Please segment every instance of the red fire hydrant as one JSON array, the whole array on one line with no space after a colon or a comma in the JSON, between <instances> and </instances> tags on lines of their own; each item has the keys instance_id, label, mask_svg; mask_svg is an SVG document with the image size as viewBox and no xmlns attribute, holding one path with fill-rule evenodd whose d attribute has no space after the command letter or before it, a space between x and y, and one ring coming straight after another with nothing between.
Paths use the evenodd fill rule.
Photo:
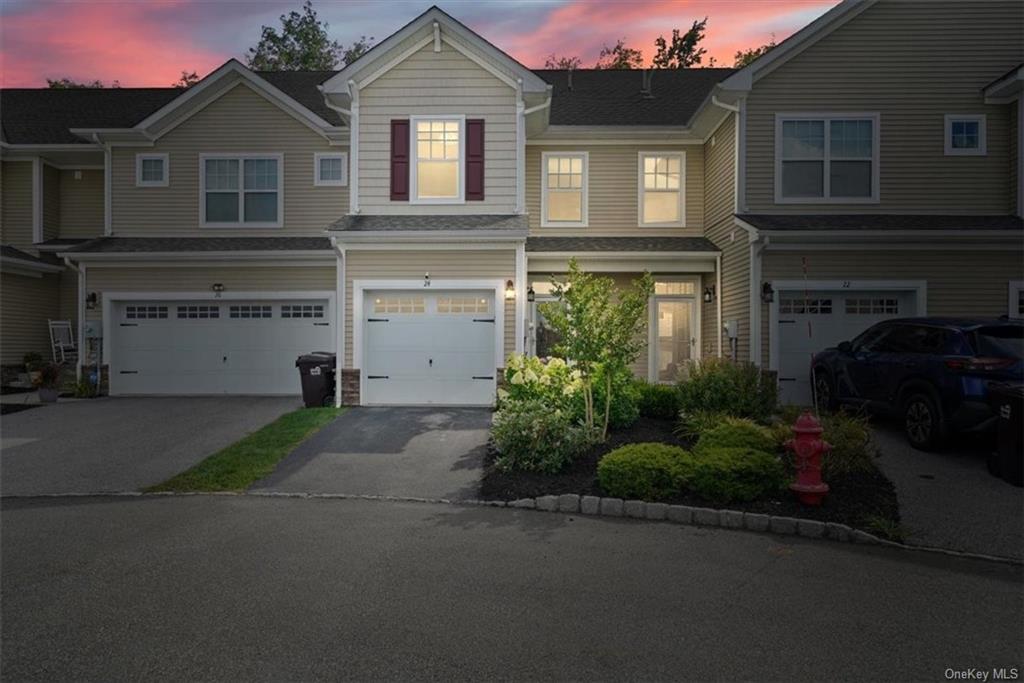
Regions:
<instances>
[{"instance_id":1,"label":"red fire hydrant","mask_svg":"<svg viewBox=\"0 0 1024 683\"><path fill-rule=\"evenodd\" d=\"M794 437L786 442L785 447L795 454L795 463L797 474L797 481L789 486L803 504L817 506L821 504L830 487L821 480L821 464L822 456L832 449L831 445L824 441L821 437L823 430L820 423L809 411L805 411L797 420L793 427Z\"/></svg>"}]
</instances>

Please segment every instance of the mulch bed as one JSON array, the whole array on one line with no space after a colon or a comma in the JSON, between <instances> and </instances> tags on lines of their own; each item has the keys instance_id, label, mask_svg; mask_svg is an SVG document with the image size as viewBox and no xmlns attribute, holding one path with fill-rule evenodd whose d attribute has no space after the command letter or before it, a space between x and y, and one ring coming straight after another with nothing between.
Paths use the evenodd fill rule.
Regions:
<instances>
[{"instance_id":1,"label":"mulch bed","mask_svg":"<svg viewBox=\"0 0 1024 683\"><path fill-rule=\"evenodd\" d=\"M831 490L820 507L803 506L789 491L767 500L718 504L689 493L683 493L663 502L701 507L720 508L841 523L879 533L878 520L896 527L899 522L899 510L894 485L877 469L873 472L854 475L828 481ZM569 493L584 495L607 496L598 483L596 473L597 464L603 455L625 444L644 442L660 442L688 448L691 444L677 437L673 432L674 422L642 417L630 428L611 432L607 441L587 451L561 473L554 475L526 472L502 472L492 465L497 453L489 446L480 491L481 498L493 500L511 500Z\"/></svg>"}]
</instances>

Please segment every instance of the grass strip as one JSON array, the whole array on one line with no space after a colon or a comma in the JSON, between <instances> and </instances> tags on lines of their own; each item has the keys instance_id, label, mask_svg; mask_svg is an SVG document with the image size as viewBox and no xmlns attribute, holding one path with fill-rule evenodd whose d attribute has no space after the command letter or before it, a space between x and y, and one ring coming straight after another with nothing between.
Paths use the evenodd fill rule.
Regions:
<instances>
[{"instance_id":1,"label":"grass strip","mask_svg":"<svg viewBox=\"0 0 1024 683\"><path fill-rule=\"evenodd\" d=\"M266 426L208 457L196 465L164 482L147 488L147 492L168 491L183 492L206 491L242 491L271 473L279 462L299 444L341 414L346 408L304 408L284 415Z\"/></svg>"}]
</instances>

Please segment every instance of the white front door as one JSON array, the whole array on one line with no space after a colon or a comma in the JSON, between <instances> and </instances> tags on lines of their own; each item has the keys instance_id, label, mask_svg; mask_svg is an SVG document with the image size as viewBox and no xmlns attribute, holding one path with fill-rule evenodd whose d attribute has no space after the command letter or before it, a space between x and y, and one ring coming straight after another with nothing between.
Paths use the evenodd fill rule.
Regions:
<instances>
[{"instance_id":1,"label":"white front door","mask_svg":"<svg viewBox=\"0 0 1024 683\"><path fill-rule=\"evenodd\" d=\"M367 404L415 405L420 404L461 405L492 405L496 386L496 360L495 356L497 311L494 290L466 291L462 290L426 292L415 290L378 290L365 292L363 304L362 403Z\"/></svg>"},{"instance_id":2,"label":"white front door","mask_svg":"<svg viewBox=\"0 0 1024 683\"><path fill-rule=\"evenodd\" d=\"M888 319L916 315L916 295L914 291L866 290L840 290L807 291L784 290L776 293L778 308L776 338L778 346L778 375L781 402L808 406L812 402L810 377L811 361L814 354L853 338L875 323Z\"/></svg>"},{"instance_id":3,"label":"white front door","mask_svg":"<svg viewBox=\"0 0 1024 683\"><path fill-rule=\"evenodd\" d=\"M270 300L120 301L112 306L110 327L111 341L111 391L115 394L232 394L249 395L302 393L295 361L299 355L315 351L332 351L334 342L331 306L327 300Z\"/></svg>"}]
</instances>

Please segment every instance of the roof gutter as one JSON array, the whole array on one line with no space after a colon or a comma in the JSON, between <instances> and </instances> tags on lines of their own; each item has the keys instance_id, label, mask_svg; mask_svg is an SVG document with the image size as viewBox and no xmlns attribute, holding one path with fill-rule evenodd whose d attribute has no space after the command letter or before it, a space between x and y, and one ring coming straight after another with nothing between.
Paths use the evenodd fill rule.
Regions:
<instances>
[{"instance_id":1,"label":"roof gutter","mask_svg":"<svg viewBox=\"0 0 1024 683\"><path fill-rule=\"evenodd\" d=\"M718 96L713 94L711 97L711 100L714 105L727 110L734 113L739 113L740 109L739 105L731 105L724 102L719 99Z\"/></svg>"},{"instance_id":2,"label":"roof gutter","mask_svg":"<svg viewBox=\"0 0 1024 683\"><path fill-rule=\"evenodd\" d=\"M552 100L552 95L550 89L546 100L542 103L526 109L523 111L524 115L529 115L536 112L550 107Z\"/></svg>"}]
</instances>

